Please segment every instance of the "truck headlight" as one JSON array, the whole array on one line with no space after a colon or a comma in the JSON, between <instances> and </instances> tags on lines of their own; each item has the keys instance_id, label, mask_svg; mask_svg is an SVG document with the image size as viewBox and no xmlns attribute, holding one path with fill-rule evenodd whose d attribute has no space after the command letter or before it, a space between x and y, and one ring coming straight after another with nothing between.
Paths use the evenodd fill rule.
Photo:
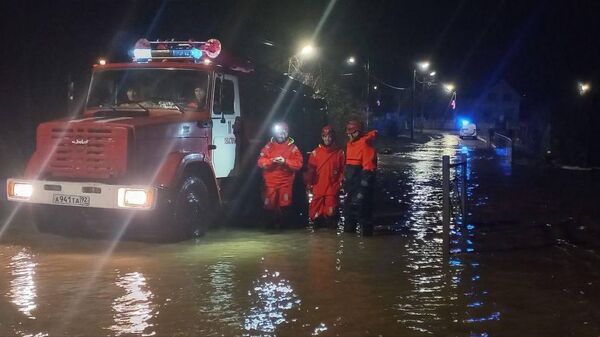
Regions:
<instances>
[{"instance_id":1,"label":"truck headlight","mask_svg":"<svg viewBox=\"0 0 600 337\"><path fill-rule=\"evenodd\" d=\"M7 187L8 191L8 197L16 199L30 199L33 194L33 187L31 183L18 182L10 181Z\"/></svg>"},{"instance_id":2,"label":"truck headlight","mask_svg":"<svg viewBox=\"0 0 600 337\"><path fill-rule=\"evenodd\" d=\"M118 190L118 206L126 208L151 208L153 205L155 191L151 189L120 188Z\"/></svg>"}]
</instances>

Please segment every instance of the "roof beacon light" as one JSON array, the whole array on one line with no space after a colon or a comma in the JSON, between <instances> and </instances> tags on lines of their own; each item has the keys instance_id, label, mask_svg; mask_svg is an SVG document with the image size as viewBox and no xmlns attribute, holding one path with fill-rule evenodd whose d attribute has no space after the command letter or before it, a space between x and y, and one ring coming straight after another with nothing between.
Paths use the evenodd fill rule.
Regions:
<instances>
[{"instance_id":1,"label":"roof beacon light","mask_svg":"<svg viewBox=\"0 0 600 337\"><path fill-rule=\"evenodd\" d=\"M215 39L210 39L204 43L201 48L206 54L209 58L217 58L221 51L221 44L219 40Z\"/></svg>"},{"instance_id":2,"label":"roof beacon light","mask_svg":"<svg viewBox=\"0 0 600 337\"><path fill-rule=\"evenodd\" d=\"M133 52L133 62L148 62L154 60L190 60L196 63L208 60L208 58L214 59L221 53L221 44L219 40L215 39L210 39L206 42L194 41L149 41L146 39L139 39L136 43ZM203 59L205 55L208 57Z\"/></svg>"}]
</instances>

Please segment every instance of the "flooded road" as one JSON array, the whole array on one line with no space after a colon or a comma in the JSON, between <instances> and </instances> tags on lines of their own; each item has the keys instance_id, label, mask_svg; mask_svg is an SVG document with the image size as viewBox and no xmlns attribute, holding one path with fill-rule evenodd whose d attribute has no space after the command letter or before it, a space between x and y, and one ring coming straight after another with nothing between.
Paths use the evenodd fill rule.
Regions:
<instances>
[{"instance_id":1,"label":"flooded road","mask_svg":"<svg viewBox=\"0 0 600 337\"><path fill-rule=\"evenodd\" d=\"M306 229L267 233L257 230L228 229L212 231L202 238L176 244L117 243L40 234L27 223L15 222L0 237L0 336L51 336L74 335L97 336L438 336L600 336L600 259L595 251L581 248L568 242L553 240L531 247L511 243L527 241L514 226L503 225L498 227L482 222L477 211L486 208L494 197L486 186L491 174L508 179L514 173L478 150L483 145L476 141L462 142L453 135L435 135L422 144L407 145L399 153L380 156L379 188L375 237L367 238L325 230L314 231ZM452 248L456 251L444 269L441 247L441 155L455 156L462 153L468 156L473 221L454 227Z\"/></svg>"}]
</instances>

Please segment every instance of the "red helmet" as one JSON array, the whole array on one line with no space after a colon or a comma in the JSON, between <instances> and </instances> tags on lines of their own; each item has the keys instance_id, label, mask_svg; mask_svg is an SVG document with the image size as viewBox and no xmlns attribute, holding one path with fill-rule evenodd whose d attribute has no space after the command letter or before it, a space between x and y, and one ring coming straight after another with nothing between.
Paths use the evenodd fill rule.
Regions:
<instances>
[{"instance_id":1,"label":"red helmet","mask_svg":"<svg viewBox=\"0 0 600 337\"><path fill-rule=\"evenodd\" d=\"M362 132L363 128L363 126L361 122L357 120L349 120L346 126L346 134L351 134L357 131L360 132Z\"/></svg>"},{"instance_id":2,"label":"red helmet","mask_svg":"<svg viewBox=\"0 0 600 337\"><path fill-rule=\"evenodd\" d=\"M321 137L327 136L328 135L332 137L335 137L335 133L331 126L329 125L327 125L323 127L321 133Z\"/></svg>"}]
</instances>

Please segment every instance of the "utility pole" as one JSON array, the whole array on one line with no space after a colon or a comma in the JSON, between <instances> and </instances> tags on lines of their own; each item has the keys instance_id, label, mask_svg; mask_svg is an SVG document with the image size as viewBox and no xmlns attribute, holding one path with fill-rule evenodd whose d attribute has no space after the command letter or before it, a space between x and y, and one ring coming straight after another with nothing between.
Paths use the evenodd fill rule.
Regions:
<instances>
[{"instance_id":1,"label":"utility pole","mask_svg":"<svg viewBox=\"0 0 600 337\"><path fill-rule=\"evenodd\" d=\"M410 139L414 141L414 117L416 106L416 69L413 69L413 73L412 100L412 107L410 115Z\"/></svg>"}]
</instances>

